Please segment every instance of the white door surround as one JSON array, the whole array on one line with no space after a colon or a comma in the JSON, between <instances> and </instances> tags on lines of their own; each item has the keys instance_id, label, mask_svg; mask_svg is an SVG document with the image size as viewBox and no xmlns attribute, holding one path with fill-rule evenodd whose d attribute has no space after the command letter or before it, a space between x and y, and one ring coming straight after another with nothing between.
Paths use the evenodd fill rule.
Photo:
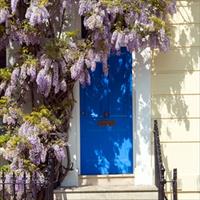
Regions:
<instances>
[{"instance_id":1,"label":"white door surround","mask_svg":"<svg viewBox=\"0 0 200 200\"><path fill-rule=\"evenodd\" d=\"M151 124L151 61L152 51L148 48L138 53L133 54L133 108L134 146L134 178L133 185L154 185L154 156L152 143ZM64 181L63 180L62 186L79 186L80 158L80 121L79 88L79 84L77 83L74 89L75 98L77 102L74 107L72 118L70 126L69 138L69 142L71 153L72 162L74 163L74 170L70 172Z\"/></svg>"}]
</instances>

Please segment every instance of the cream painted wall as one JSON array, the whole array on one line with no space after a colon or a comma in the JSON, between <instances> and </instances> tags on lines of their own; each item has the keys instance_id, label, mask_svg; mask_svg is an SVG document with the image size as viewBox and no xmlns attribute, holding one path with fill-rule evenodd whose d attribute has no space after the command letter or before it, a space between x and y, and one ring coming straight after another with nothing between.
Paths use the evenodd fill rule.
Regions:
<instances>
[{"instance_id":1,"label":"cream painted wall","mask_svg":"<svg viewBox=\"0 0 200 200\"><path fill-rule=\"evenodd\" d=\"M178 0L177 4L178 8L177 13L170 20L170 25L172 29L171 50L167 53L161 53L154 57L152 72L152 123L154 119L158 119L161 132L161 140L164 162L168 179L171 178L172 169L176 167L178 168L178 180L179 200L185 199L190 200L200 200L200 0ZM171 197L171 190L168 185L167 190L169 192L168 197Z\"/></svg>"}]
</instances>

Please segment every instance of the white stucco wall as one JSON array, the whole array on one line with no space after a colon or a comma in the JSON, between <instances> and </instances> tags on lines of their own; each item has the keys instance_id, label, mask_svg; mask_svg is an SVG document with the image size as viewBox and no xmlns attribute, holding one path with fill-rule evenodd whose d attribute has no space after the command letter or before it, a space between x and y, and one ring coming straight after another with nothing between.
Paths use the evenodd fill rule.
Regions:
<instances>
[{"instance_id":1,"label":"white stucco wall","mask_svg":"<svg viewBox=\"0 0 200 200\"><path fill-rule=\"evenodd\" d=\"M160 54L154 58L154 65L152 73L152 119L158 119L161 132L161 140L164 162L166 169L167 178L170 179L172 170L174 167L178 168L178 183L179 199L184 200L200 200L200 0L178 0L177 3L178 7L177 12L170 21L170 25L172 29L171 47L169 52ZM171 188L168 186L169 197L171 197Z\"/></svg>"}]
</instances>

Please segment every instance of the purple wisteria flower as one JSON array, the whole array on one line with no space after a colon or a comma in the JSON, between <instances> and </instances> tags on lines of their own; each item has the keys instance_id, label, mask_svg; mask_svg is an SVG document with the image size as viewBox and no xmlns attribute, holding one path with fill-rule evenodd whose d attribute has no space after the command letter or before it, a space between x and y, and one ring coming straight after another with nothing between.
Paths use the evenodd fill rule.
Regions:
<instances>
[{"instance_id":1,"label":"purple wisteria flower","mask_svg":"<svg viewBox=\"0 0 200 200\"><path fill-rule=\"evenodd\" d=\"M115 44L116 41L118 36L119 31L117 30L115 30L112 34L111 40L111 44Z\"/></svg>"},{"instance_id":2,"label":"purple wisteria flower","mask_svg":"<svg viewBox=\"0 0 200 200\"><path fill-rule=\"evenodd\" d=\"M47 86L45 85L47 85L46 80L45 76L46 78L46 73L47 73L45 69L41 69L38 74L36 80L38 86L38 90L42 93L44 93L44 91L45 91Z\"/></svg>"},{"instance_id":3,"label":"purple wisteria flower","mask_svg":"<svg viewBox=\"0 0 200 200\"><path fill-rule=\"evenodd\" d=\"M11 184L13 181L13 174L11 173L7 174L5 176L5 183L7 192L11 194L12 192L12 184Z\"/></svg>"},{"instance_id":4,"label":"purple wisteria flower","mask_svg":"<svg viewBox=\"0 0 200 200\"><path fill-rule=\"evenodd\" d=\"M151 36L150 34L149 43L150 43L149 46L153 48L158 48L159 46L158 36L154 34L152 34Z\"/></svg>"},{"instance_id":5,"label":"purple wisteria flower","mask_svg":"<svg viewBox=\"0 0 200 200\"><path fill-rule=\"evenodd\" d=\"M16 122L14 118L11 118L13 117L7 114L4 114L3 117L3 123L6 124L11 125L15 125Z\"/></svg>"},{"instance_id":6,"label":"purple wisteria flower","mask_svg":"<svg viewBox=\"0 0 200 200\"><path fill-rule=\"evenodd\" d=\"M45 93L44 91L44 96L47 97L49 96L51 90L52 84L52 75L50 71L46 76L46 85L47 87Z\"/></svg>"},{"instance_id":7,"label":"purple wisteria flower","mask_svg":"<svg viewBox=\"0 0 200 200\"><path fill-rule=\"evenodd\" d=\"M27 65L25 64L24 63L21 67L20 71L19 80L20 84L22 85L26 79L27 77Z\"/></svg>"},{"instance_id":8,"label":"purple wisteria flower","mask_svg":"<svg viewBox=\"0 0 200 200\"><path fill-rule=\"evenodd\" d=\"M103 14L102 16L97 14L93 15L89 16L91 17L85 18L84 23L85 27L87 27L91 30L93 30L97 28L101 28L103 24L104 18Z\"/></svg>"},{"instance_id":9,"label":"purple wisteria flower","mask_svg":"<svg viewBox=\"0 0 200 200\"><path fill-rule=\"evenodd\" d=\"M156 46L161 50L165 52L168 47L169 40L168 36L162 37L155 28L154 23L154 19L158 18L162 21L166 21L168 13L173 14L176 12L176 0L168 0L164 3L165 9L163 10L159 9L159 7L150 2L140 1L134 1L135 5L140 12L135 11L137 10L127 8L128 4L133 2L129 0L120 5L115 4L107 6L107 3L99 1L92 1L92 5L90 5L88 0L79 0L79 14L85 17L84 25L87 29L91 30L90 35L94 43L93 48L99 52L99 43L104 49L104 53L107 49L108 54L112 49L116 49L118 52L123 46L127 47L129 51L138 51L139 49L147 47L153 43L149 40L152 40L152 33L157 37L158 43L163 43ZM87 58L85 62L87 66L89 66L89 62ZM131 38L129 33L134 32L136 33L131 36ZM120 24L116 23L116 21L120 21ZM121 18L119 20L118 17L120 14Z\"/></svg>"},{"instance_id":10,"label":"purple wisteria flower","mask_svg":"<svg viewBox=\"0 0 200 200\"><path fill-rule=\"evenodd\" d=\"M67 90L67 84L65 80L62 80L60 83L60 87L61 91L66 92Z\"/></svg>"},{"instance_id":11,"label":"purple wisteria flower","mask_svg":"<svg viewBox=\"0 0 200 200\"><path fill-rule=\"evenodd\" d=\"M13 29L13 31L10 36L10 40L11 39L17 42L22 45L24 42L27 45L33 44L31 45L40 44L41 40L40 36L36 33L32 32L27 32L22 29L18 30Z\"/></svg>"},{"instance_id":12,"label":"purple wisteria flower","mask_svg":"<svg viewBox=\"0 0 200 200\"><path fill-rule=\"evenodd\" d=\"M18 67L14 69L11 76L11 83L12 85L16 85L18 81L20 74L20 67L19 69Z\"/></svg>"},{"instance_id":13,"label":"purple wisteria flower","mask_svg":"<svg viewBox=\"0 0 200 200\"><path fill-rule=\"evenodd\" d=\"M53 70L53 79L52 84L54 87L54 91L56 95L58 93L60 89L59 76L59 67L57 62L53 62L51 66L51 67Z\"/></svg>"},{"instance_id":14,"label":"purple wisteria flower","mask_svg":"<svg viewBox=\"0 0 200 200\"><path fill-rule=\"evenodd\" d=\"M45 70L44 68L40 70L37 76L36 81L38 87L38 91L46 97L48 97L49 94L52 86L52 76L51 72L47 72L47 70Z\"/></svg>"},{"instance_id":15,"label":"purple wisteria flower","mask_svg":"<svg viewBox=\"0 0 200 200\"><path fill-rule=\"evenodd\" d=\"M141 11L141 13L139 17L136 21L138 21L138 23L145 25L149 23L149 21L147 13L147 9L145 8L144 7Z\"/></svg>"},{"instance_id":16,"label":"purple wisteria flower","mask_svg":"<svg viewBox=\"0 0 200 200\"><path fill-rule=\"evenodd\" d=\"M11 7L12 13L13 15L16 11L19 0L11 0Z\"/></svg>"},{"instance_id":17,"label":"purple wisteria flower","mask_svg":"<svg viewBox=\"0 0 200 200\"><path fill-rule=\"evenodd\" d=\"M41 186L45 183L45 179L44 174L39 171L35 171L33 174L34 178L35 177L37 181L37 186L39 186L39 190Z\"/></svg>"},{"instance_id":18,"label":"purple wisteria flower","mask_svg":"<svg viewBox=\"0 0 200 200\"><path fill-rule=\"evenodd\" d=\"M167 8L168 12L172 15L176 13L176 0L172 0L171 4L170 2Z\"/></svg>"},{"instance_id":19,"label":"purple wisteria flower","mask_svg":"<svg viewBox=\"0 0 200 200\"><path fill-rule=\"evenodd\" d=\"M43 54L40 58L40 65L43 67L51 68L50 67L53 61L50 59L49 59L47 55Z\"/></svg>"},{"instance_id":20,"label":"purple wisteria flower","mask_svg":"<svg viewBox=\"0 0 200 200\"><path fill-rule=\"evenodd\" d=\"M20 127L18 131L18 135L24 137L28 137L33 135L37 135L41 132L39 128L37 126L33 125L27 121L23 123Z\"/></svg>"},{"instance_id":21,"label":"purple wisteria flower","mask_svg":"<svg viewBox=\"0 0 200 200\"><path fill-rule=\"evenodd\" d=\"M18 158L16 157L14 157L12 163L10 165L11 170L15 170L18 169Z\"/></svg>"},{"instance_id":22,"label":"purple wisteria flower","mask_svg":"<svg viewBox=\"0 0 200 200\"><path fill-rule=\"evenodd\" d=\"M13 143L9 141L8 141L6 145L5 151L6 151L4 155L3 156L7 161L8 159L11 163L16 161L15 160L16 156L18 159L26 147L26 145L21 141L20 140L14 148L13 147Z\"/></svg>"},{"instance_id":23,"label":"purple wisteria flower","mask_svg":"<svg viewBox=\"0 0 200 200\"><path fill-rule=\"evenodd\" d=\"M15 86L11 85L9 85L6 90L5 93L6 98L7 97L11 97L12 94L15 88Z\"/></svg>"},{"instance_id":24,"label":"purple wisteria flower","mask_svg":"<svg viewBox=\"0 0 200 200\"><path fill-rule=\"evenodd\" d=\"M80 83L80 84L84 85L88 84L89 86L91 83L91 78L89 73L88 70L85 70L81 72L78 78L78 80Z\"/></svg>"},{"instance_id":25,"label":"purple wisteria flower","mask_svg":"<svg viewBox=\"0 0 200 200\"><path fill-rule=\"evenodd\" d=\"M16 170L18 171L14 174L16 175L15 178L15 187L16 197L15 195L16 200L21 200L24 193L24 185L25 181L27 182L28 183L29 181L30 183L30 173L29 175L26 171L26 180L23 179L25 178L24 177L24 170ZM5 187L6 193L10 194L11 196L13 193L13 185L14 187L13 180L14 182L13 177L13 172L8 172L10 173L6 173L5 178ZM26 184L26 189L28 190L30 189L30 185ZM2 189L1 187L0 190Z\"/></svg>"},{"instance_id":26,"label":"purple wisteria flower","mask_svg":"<svg viewBox=\"0 0 200 200\"><path fill-rule=\"evenodd\" d=\"M62 3L62 9L66 9L66 11L71 12L72 11L72 7L73 3L72 5L72 0L63 0Z\"/></svg>"},{"instance_id":27,"label":"purple wisteria flower","mask_svg":"<svg viewBox=\"0 0 200 200\"><path fill-rule=\"evenodd\" d=\"M66 64L64 60L61 60L60 62L61 68L61 72L64 74L66 74L68 70Z\"/></svg>"},{"instance_id":28,"label":"purple wisteria flower","mask_svg":"<svg viewBox=\"0 0 200 200\"><path fill-rule=\"evenodd\" d=\"M83 73L84 67L84 58L82 55L77 62L72 66L70 70L71 72L71 78L77 80L81 73L82 71Z\"/></svg>"},{"instance_id":29,"label":"purple wisteria flower","mask_svg":"<svg viewBox=\"0 0 200 200\"><path fill-rule=\"evenodd\" d=\"M9 106L8 113L3 115L3 123L6 123L8 125L15 125L18 117L17 114L16 110L14 108L10 107Z\"/></svg>"},{"instance_id":30,"label":"purple wisteria flower","mask_svg":"<svg viewBox=\"0 0 200 200\"><path fill-rule=\"evenodd\" d=\"M91 11L93 7L96 2L96 1L81 0L79 2L79 14L82 15L90 11L90 9Z\"/></svg>"},{"instance_id":31,"label":"purple wisteria flower","mask_svg":"<svg viewBox=\"0 0 200 200\"><path fill-rule=\"evenodd\" d=\"M168 36L167 36L165 31L163 27L162 29L159 30L159 32L160 36L159 34L160 49L165 52L169 49L170 44L170 40L169 40Z\"/></svg>"},{"instance_id":32,"label":"purple wisteria flower","mask_svg":"<svg viewBox=\"0 0 200 200\"><path fill-rule=\"evenodd\" d=\"M29 157L32 162L37 165L39 165L41 163L45 162L46 158L46 155L47 151L45 149L38 136L34 135L31 135L27 138L28 140L32 146L30 150L29 151Z\"/></svg>"},{"instance_id":33,"label":"purple wisteria flower","mask_svg":"<svg viewBox=\"0 0 200 200\"><path fill-rule=\"evenodd\" d=\"M115 48L118 52L121 48L122 46L123 48L124 44L125 34L121 32L119 32L117 37L115 45Z\"/></svg>"},{"instance_id":34,"label":"purple wisteria flower","mask_svg":"<svg viewBox=\"0 0 200 200\"><path fill-rule=\"evenodd\" d=\"M8 82L4 81L0 83L0 94L4 91L7 85L7 83Z\"/></svg>"},{"instance_id":35,"label":"purple wisteria flower","mask_svg":"<svg viewBox=\"0 0 200 200\"><path fill-rule=\"evenodd\" d=\"M64 149L64 148L59 146L59 145L56 144L51 147L55 150L54 151L55 155L58 161L61 162L63 161L66 156Z\"/></svg>"},{"instance_id":36,"label":"purple wisteria flower","mask_svg":"<svg viewBox=\"0 0 200 200\"><path fill-rule=\"evenodd\" d=\"M141 44L140 39L140 38L136 32L135 31L131 31L131 32L127 34L127 39L128 41L127 46L128 50L133 51L137 51L140 47L140 42Z\"/></svg>"},{"instance_id":37,"label":"purple wisteria flower","mask_svg":"<svg viewBox=\"0 0 200 200\"><path fill-rule=\"evenodd\" d=\"M137 12L131 11L125 15L125 20L127 24L132 24L136 22L136 20L137 22L139 18L139 14Z\"/></svg>"},{"instance_id":38,"label":"purple wisteria flower","mask_svg":"<svg viewBox=\"0 0 200 200\"><path fill-rule=\"evenodd\" d=\"M31 66L27 68L27 75L30 76L30 81L34 81L36 78L37 74L36 67L32 65Z\"/></svg>"},{"instance_id":39,"label":"purple wisteria flower","mask_svg":"<svg viewBox=\"0 0 200 200\"><path fill-rule=\"evenodd\" d=\"M28 122L24 122L26 123L23 123L20 127L18 131L18 135L23 136L29 135L28 129L30 129L28 128L33 126Z\"/></svg>"},{"instance_id":40,"label":"purple wisteria flower","mask_svg":"<svg viewBox=\"0 0 200 200\"><path fill-rule=\"evenodd\" d=\"M7 18L8 20L9 14L9 10L6 8L0 8L0 24L6 22Z\"/></svg>"},{"instance_id":41,"label":"purple wisteria flower","mask_svg":"<svg viewBox=\"0 0 200 200\"><path fill-rule=\"evenodd\" d=\"M137 51L137 50L140 46L140 35L139 37L135 31L128 31L128 29L126 33L117 31L118 30L115 30L112 35L111 40L111 44L114 46L114 50L115 48L118 52L121 48L122 47L128 47L126 48L130 51L135 51L133 50Z\"/></svg>"},{"instance_id":42,"label":"purple wisteria flower","mask_svg":"<svg viewBox=\"0 0 200 200\"><path fill-rule=\"evenodd\" d=\"M44 126L49 128L49 130L52 126L51 123L48 118L44 117L42 117L41 120L41 124L45 125ZM40 132L42 132L41 129Z\"/></svg>"},{"instance_id":43,"label":"purple wisteria flower","mask_svg":"<svg viewBox=\"0 0 200 200\"><path fill-rule=\"evenodd\" d=\"M97 61L96 60L96 55L92 49L89 49L88 53L87 54L85 59L85 63L87 67L87 68L91 68L91 71L95 71L96 67L96 62L99 62Z\"/></svg>"},{"instance_id":44,"label":"purple wisteria flower","mask_svg":"<svg viewBox=\"0 0 200 200\"><path fill-rule=\"evenodd\" d=\"M17 112L15 108L13 107L9 107L8 110L10 115L15 119L17 119Z\"/></svg>"},{"instance_id":45,"label":"purple wisteria flower","mask_svg":"<svg viewBox=\"0 0 200 200\"><path fill-rule=\"evenodd\" d=\"M24 193L24 180L23 173L22 173L16 177L15 192L16 190L17 196L17 200L23 199L22 198L22 197Z\"/></svg>"},{"instance_id":46,"label":"purple wisteria flower","mask_svg":"<svg viewBox=\"0 0 200 200\"><path fill-rule=\"evenodd\" d=\"M50 16L49 17L49 13L45 6L39 6L33 3L32 3L28 9L27 9L25 17L29 20L29 23L33 26L35 26L37 24L41 24L47 22Z\"/></svg>"}]
</instances>

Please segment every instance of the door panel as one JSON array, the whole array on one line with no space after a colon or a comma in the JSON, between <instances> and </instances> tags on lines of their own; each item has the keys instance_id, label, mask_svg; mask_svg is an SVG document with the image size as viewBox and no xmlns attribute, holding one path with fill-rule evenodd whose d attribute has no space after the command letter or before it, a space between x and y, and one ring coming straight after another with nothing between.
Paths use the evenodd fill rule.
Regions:
<instances>
[{"instance_id":1,"label":"door panel","mask_svg":"<svg viewBox=\"0 0 200 200\"><path fill-rule=\"evenodd\" d=\"M91 85L80 89L80 95L81 137L81 174L84 175L113 174L126 174L133 173L133 160L132 121L132 61L131 54L124 49L122 49L121 55L111 54L108 61L109 65L109 74L107 77L103 75L102 64L97 64L96 70L90 73L91 75Z\"/></svg>"}]
</instances>

